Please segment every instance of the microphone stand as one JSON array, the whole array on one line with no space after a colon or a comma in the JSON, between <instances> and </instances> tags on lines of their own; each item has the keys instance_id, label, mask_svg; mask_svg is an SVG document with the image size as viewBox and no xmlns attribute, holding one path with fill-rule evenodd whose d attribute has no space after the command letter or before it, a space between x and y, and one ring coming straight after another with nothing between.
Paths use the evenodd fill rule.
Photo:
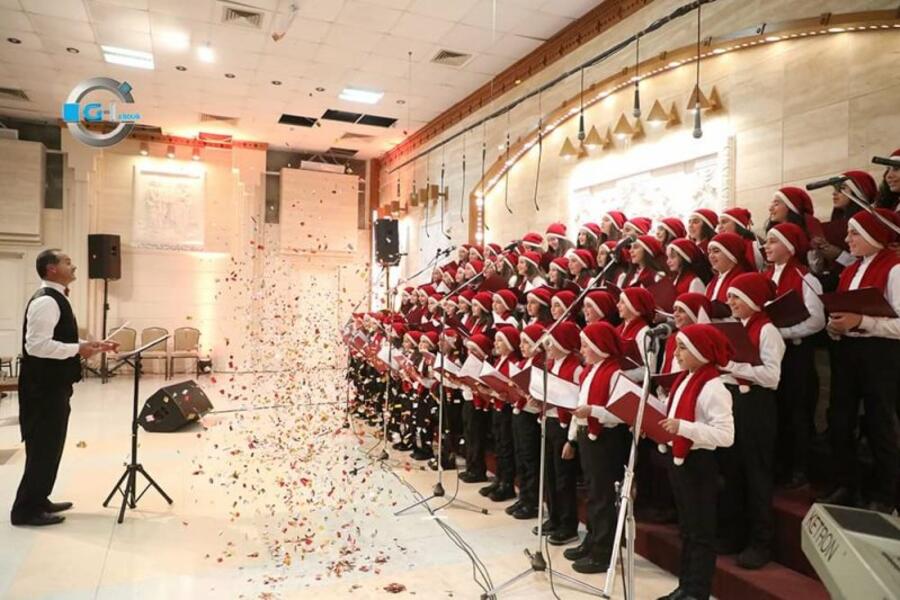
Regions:
<instances>
[{"instance_id":1,"label":"microphone stand","mask_svg":"<svg viewBox=\"0 0 900 600\"><path fill-rule=\"evenodd\" d=\"M463 509L488 515L488 510L463 500L453 497L438 507L433 509L428 503L433 499L445 497L445 492L442 481L444 471L442 458L443 423L445 396L445 387L444 352L440 353L440 382L438 419L437 480L431 495L416 502L394 513L395 516L399 516L422 504L432 516L439 510L455 505ZM463 282L447 294L447 296L453 295L483 274L479 273L473 277ZM446 325L446 312L442 312L439 336L439 340L443 335Z\"/></svg>"},{"instance_id":2,"label":"microphone stand","mask_svg":"<svg viewBox=\"0 0 900 600\"><path fill-rule=\"evenodd\" d=\"M542 365L543 392L540 417L541 440L539 476L539 500L538 504L537 547L534 552L525 551L530 560L529 568L504 582L490 589L480 596L482 600L492 599L501 591L510 587L520 580L533 573L549 571L551 580L556 577L575 589L594 595L601 595L603 591L566 574L548 567L542 549L543 538L545 469L546 455L546 418L548 371L547 358ZM609 262L588 284L564 311L557 320L550 325L535 343L535 348L541 348L554 329L567 317L586 295L602 282L607 272L617 261L615 253L611 253Z\"/></svg>"},{"instance_id":3,"label":"microphone stand","mask_svg":"<svg viewBox=\"0 0 900 600\"><path fill-rule=\"evenodd\" d=\"M652 378L650 365L654 364L659 350L659 339L654 336L646 336L643 350L645 364L642 391L633 429L630 452L622 482L618 485L619 499L619 508L610 561L601 597L611 599L614 589L616 570L623 534L625 538L625 547L623 565L624 592L626 600L631 600L636 597L634 584L635 570L635 538L636 528L633 510L633 500L631 494L642 426L642 420L646 404L650 395Z\"/></svg>"}]
</instances>

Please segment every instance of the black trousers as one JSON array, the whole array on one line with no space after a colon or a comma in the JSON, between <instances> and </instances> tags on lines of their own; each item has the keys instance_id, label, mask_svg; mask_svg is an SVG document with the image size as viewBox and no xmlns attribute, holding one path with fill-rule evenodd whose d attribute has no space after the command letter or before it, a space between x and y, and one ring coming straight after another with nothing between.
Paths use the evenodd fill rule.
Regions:
<instances>
[{"instance_id":1,"label":"black trousers","mask_svg":"<svg viewBox=\"0 0 900 600\"><path fill-rule=\"evenodd\" d=\"M777 423L774 391L753 384L747 393L741 393L737 386L728 385L732 395L735 433L732 447L719 449L720 468L724 479L724 487L719 499L720 534L729 544L769 549L774 536L774 526L772 509L774 448Z\"/></svg>"},{"instance_id":2,"label":"black trousers","mask_svg":"<svg viewBox=\"0 0 900 600\"><path fill-rule=\"evenodd\" d=\"M681 559L679 574L679 586L689 595L700 600L706 600L710 594L716 559L715 543L716 535L716 505L718 466L715 454L712 450L690 450L682 465L675 465L669 457L669 476L678 513L680 534L682 540Z\"/></svg>"},{"instance_id":3,"label":"black trousers","mask_svg":"<svg viewBox=\"0 0 900 600\"><path fill-rule=\"evenodd\" d=\"M640 518L640 513L647 510L672 511L675 507L673 495L667 475L669 457L659 452L656 443L648 438L644 438L638 441L638 450L637 463L635 471L635 483L637 487L637 493L635 501L635 508Z\"/></svg>"},{"instance_id":4,"label":"black trousers","mask_svg":"<svg viewBox=\"0 0 900 600\"><path fill-rule=\"evenodd\" d=\"M72 386L50 387L20 384L19 391L19 404L28 403L32 408L29 428L25 434L26 459L24 471L11 512L12 519L25 519L41 514L46 506L55 483L64 447L70 413L70 400L72 393Z\"/></svg>"},{"instance_id":5,"label":"black trousers","mask_svg":"<svg viewBox=\"0 0 900 600\"><path fill-rule=\"evenodd\" d=\"M436 426L436 421L437 415L435 410L437 405L426 390L421 392L414 392L412 404L413 428L413 434L412 439L414 447L430 452Z\"/></svg>"},{"instance_id":6,"label":"black trousers","mask_svg":"<svg viewBox=\"0 0 900 600\"><path fill-rule=\"evenodd\" d=\"M900 341L883 338L842 338L835 346L836 363L832 365L832 403L829 413L829 425L833 454L832 462L836 484L857 487L859 483L855 431L857 427L860 401L864 409L864 424L873 456L875 476L868 494L871 500L894 504L900 466L900 451L898 447L898 411L900 407Z\"/></svg>"},{"instance_id":7,"label":"black trousers","mask_svg":"<svg viewBox=\"0 0 900 600\"><path fill-rule=\"evenodd\" d=\"M512 415L513 434L516 470L519 484L519 500L530 507L536 507L538 503L541 435L538 415L524 411Z\"/></svg>"},{"instance_id":8,"label":"black trousers","mask_svg":"<svg viewBox=\"0 0 900 600\"><path fill-rule=\"evenodd\" d=\"M493 442L497 463L496 479L498 483L514 485L516 477L516 467L512 425L512 406L505 403L501 410L492 409L491 413Z\"/></svg>"},{"instance_id":9,"label":"black trousers","mask_svg":"<svg viewBox=\"0 0 900 600\"><path fill-rule=\"evenodd\" d=\"M445 457L458 454L461 450L460 443L463 433L463 402L460 389L451 388L445 388L444 404L443 427L442 455Z\"/></svg>"},{"instance_id":10,"label":"black trousers","mask_svg":"<svg viewBox=\"0 0 900 600\"><path fill-rule=\"evenodd\" d=\"M812 387L818 380L815 374L815 365L814 360L815 346L812 338L807 338L797 345L786 339L786 348L781 367L781 378L776 393L777 419L776 457L775 464L778 478L788 478L793 472L806 473L807 467L807 456L814 429L814 416L819 389Z\"/></svg>"},{"instance_id":11,"label":"black trousers","mask_svg":"<svg viewBox=\"0 0 900 600\"><path fill-rule=\"evenodd\" d=\"M558 530L568 532L576 532L578 527L577 512L576 488L577 468L577 457L571 460L562 460L562 451L567 441L569 428L561 427L559 419L547 417L546 423L545 490L545 498L548 504L549 520L556 525Z\"/></svg>"},{"instance_id":12,"label":"black trousers","mask_svg":"<svg viewBox=\"0 0 900 600\"><path fill-rule=\"evenodd\" d=\"M608 561L611 554L616 525L616 504L615 483L622 479L623 472L629 449L630 434L626 425L621 425L611 428L604 428L596 440L590 440L586 426L578 428L578 452L588 492L587 515L587 536L583 543L590 551L592 557L601 562Z\"/></svg>"},{"instance_id":13,"label":"black trousers","mask_svg":"<svg viewBox=\"0 0 900 600\"><path fill-rule=\"evenodd\" d=\"M465 426L465 447L466 471L475 475L482 475L486 474L485 452L491 417L490 413L484 410L476 409L473 401L464 401L463 408L463 418Z\"/></svg>"}]
</instances>

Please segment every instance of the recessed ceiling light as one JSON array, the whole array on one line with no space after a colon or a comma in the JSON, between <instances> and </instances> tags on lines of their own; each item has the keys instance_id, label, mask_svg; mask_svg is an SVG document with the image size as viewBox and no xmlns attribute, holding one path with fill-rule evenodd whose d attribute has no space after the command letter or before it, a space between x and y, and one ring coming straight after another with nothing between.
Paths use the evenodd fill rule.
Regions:
<instances>
[{"instance_id":1,"label":"recessed ceiling light","mask_svg":"<svg viewBox=\"0 0 900 600\"><path fill-rule=\"evenodd\" d=\"M13 37L8 37L7 40L9 43L16 44L21 44L21 40L17 38Z\"/></svg>"},{"instance_id":2,"label":"recessed ceiling light","mask_svg":"<svg viewBox=\"0 0 900 600\"><path fill-rule=\"evenodd\" d=\"M403 105L407 102L403 99L399 99L395 102L399 105Z\"/></svg>"},{"instance_id":3,"label":"recessed ceiling light","mask_svg":"<svg viewBox=\"0 0 900 600\"><path fill-rule=\"evenodd\" d=\"M235 74L231 73L225 73L224 75L226 78L233 79L236 77Z\"/></svg>"},{"instance_id":4,"label":"recessed ceiling light","mask_svg":"<svg viewBox=\"0 0 900 600\"><path fill-rule=\"evenodd\" d=\"M187 68L185 66L181 65L177 65L176 64L175 69L182 72L187 70Z\"/></svg>"},{"instance_id":5,"label":"recessed ceiling light","mask_svg":"<svg viewBox=\"0 0 900 600\"><path fill-rule=\"evenodd\" d=\"M66 50L68 53L73 54L77 54L81 51L77 48L73 47L67 47Z\"/></svg>"},{"instance_id":6,"label":"recessed ceiling light","mask_svg":"<svg viewBox=\"0 0 900 600\"><path fill-rule=\"evenodd\" d=\"M206 44L202 45L197 48L197 53L198 59L204 62L210 63L215 61L215 52L207 42Z\"/></svg>"},{"instance_id":7,"label":"recessed ceiling light","mask_svg":"<svg viewBox=\"0 0 900 600\"><path fill-rule=\"evenodd\" d=\"M383 96L383 92L371 91L347 87L341 92L339 96L340 99L348 101L369 104L376 104Z\"/></svg>"},{"instance_id":8,"label":"recessed ceiling light","mask_svg":"<svg viewBox=\"0 0 900 600\"><path fill-rule=\"evenodd\" d=\"M273 85L278 86L282 85L282 82L278 80L272 80L271 83Z\"/></svg>"},{"instance_id":9,"label":"recessed ceiling light","mask_svg":"<svg viewBox=\"0 0 900 600\"><path fill-rule=\"evenodd\" d=\"M516 79L514 83L515 83L515 85L521 84L522 82L522 80L520 79Z\"/></svg>"},{"instance_id":10,"label":"recessed ceiling light","mask_svg":"<svg viewBox=\"0 0 900 600\"><path fill-rule=\"evenodd\" d=\"M104 53L104 58L107 63L146 69L150 70L154 69L153 55L147 52L103 45L101 47Z\"/></svg>"},{"instance_id":11,"label":"recessed ceiling light","mask_svg":"<svg viewBox=\"0 0 900 600\"><path fill-rule=\"evenodd\" d=\"M317 87L314 89L318 92L324 92L325 90L325 88L323 87Z\"/></svg>"}]
</instances>

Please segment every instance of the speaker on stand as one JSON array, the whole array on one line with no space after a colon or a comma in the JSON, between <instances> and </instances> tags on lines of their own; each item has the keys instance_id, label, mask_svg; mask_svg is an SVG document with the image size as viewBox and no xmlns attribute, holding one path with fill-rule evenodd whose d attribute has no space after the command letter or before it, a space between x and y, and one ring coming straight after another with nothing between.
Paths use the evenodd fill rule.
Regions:
<instances>
[{"instance_id":1,"label":"speaker on stand","mask_svg":"<svg viewBox=\"0 0 900 600\"><path fill-rule=\"evenodd\" d=\"M118 280L121 276L121 265L120 236L112 234L88 234L88 271L89 279L103 279L103 287L102 340L107 338L107 317L109 308L108 297L108 280ZM104 384L108 381L111 374L108 368L107 354L103 352L101 359L101 364L99 374Z\"/></svg>"},{"instance_id":2,"label":"speaker on stand","mask_svg":"<svg viewBox=\"0 0 900 600\"><path fill-rule=\"evenodd\" d=\"M399 265L400 257L399 237L398 228L398 221L394 219L377 219L374 224L375 242L375 251L376 261L383 266L387 267Z\"/></svg>"}]
</instances>

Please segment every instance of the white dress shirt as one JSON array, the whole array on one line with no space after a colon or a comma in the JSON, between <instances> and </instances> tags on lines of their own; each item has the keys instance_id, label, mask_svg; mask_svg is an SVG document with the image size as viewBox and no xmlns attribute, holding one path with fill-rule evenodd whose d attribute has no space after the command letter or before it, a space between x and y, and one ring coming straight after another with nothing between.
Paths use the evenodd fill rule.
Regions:
<instances>
[{"instance_id":1,"label":"white dress shirt","mask_svg":"<svg viewBox=\"0 0 900 600\"><path fill-rule=\"evenodd\" d=\"M762 365L752 365L748 363L741 363L730 361L724 370L736 377L742 378L762 387L774 390L778 387L781 371L781 364L785 349L785 343L778 330L772 323L766 323L761 327L759 350ZM726 378L729 383L737 383L732 379ZM747 320L741 322L746 326Z\"/></svg>"},{"instance_id":2,"label":"white dress shirt","mask_svg":"<svg viewBox=\"0 0 900 600\"><path fill-rule=\"evenodd\" d=\"M900 318L878 317L863 315L862 320L857 329L844 334L851 337L879 337L893 339L900 339ZM900 265L895 265L889 273L885 291L885 298L892 307L897 315L900 315ZM854 290L859 288L864 274L875 255L871 255L863 258L861 264L850 283L849 289Z\"/></svg>"},{"instance_id":3,"label":"white dress shirt","mask_svg":"<svg viewBox=\"0 0 900 600\"><path fill-rule=\"evenodd\" d=\"M694 277L691 281L689 285L689 292L701 294L705 295L706 291L706 284L698 277Z\"/></svg>"},{"instance_id":4,"label":"white dress shirt","mask_svg":"<svg viewBox=\"0 0 900 600\"><path fill-rule=\"evenodd\" d=\"M56 301L48 295L44 295L30 302L27 312L27 329L25 333L25 349L29 355L39 358L63 360L77 355L79 351L79 343L65 343L52 339L53 332L58 323L60 316L60 311ZM65 287L57 283L48 281L42 281L41 288L49 288L57 291L65 297Z\"/></svg>"},{"instance_id":5,"label":"white dress shirt","mask_svg":"<svg viewBox=\"0 0 900 600\"><path fill-rule=\"evenodd\" d=\"M712 301L719 297L720 290L726 279L731 270L730 269L724 273L718 274L712 295L710 299Z\"/></svg>"},{"instance_id":6,"label":"white dress shirt","mask_svg":"<svg viewBox=\"0 0 900 600\"><path fill-rule=\"evenodd\" d=\"M821 331L825 326L826 322L823 304L820 297L822 290L821 284L817 278L810 273L806 273L803 278L802 297L810 316L802 322L790 327L780 328L779 332L785 340L800 340ZM772 280L778 286L785 264L774 265Z\"/></svg>"},{"instance_id":7,"label":"white dress shirt","mask_svg":"<svg viewBox=\"0 0 900 600\"><path fill-rule=\"evenodd\" d=\"M679 418L679 435L692 441L692 449L701 449L712 450L718 447L731 447L734 439L734 427L731 396L720 376L707 382L700 391L695 406L695 418L693 422ZM683 393L688 383L695 374L690 372L674 391L668 414L668 418L674 418Z\"/></svg>"},{"instance_id":8,"label":"white dress shirt","mask_svg":"<svg viewBox=\"0 0 900 600\"><path fill-rule=\"evenodd\" d=\"M536 288L546 286L547 284L546 280L541 276L537 275L531 280L525 283L524 291L526 294L530 291Z\"/></svg>"}]
</instances>

